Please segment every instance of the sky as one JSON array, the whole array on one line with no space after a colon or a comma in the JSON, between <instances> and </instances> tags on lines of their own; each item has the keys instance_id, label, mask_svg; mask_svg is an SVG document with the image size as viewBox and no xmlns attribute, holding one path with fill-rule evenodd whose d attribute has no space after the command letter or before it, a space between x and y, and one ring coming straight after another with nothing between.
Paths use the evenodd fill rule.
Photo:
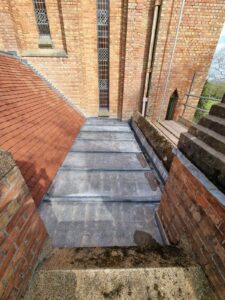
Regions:
<instances>
[{"instance_id":1,"label":"sky","mask_svg":"<svg viewBox=\"0 0 225 300\"><path fill-rule=\"evenodd\" d=\"M220 36L220 37L216 50L216 52L220 51L221 49L225 47L225 22Z\"/></svg>"},{"instance_id":2,"label":"sky","mask_svg":"<svg viewBox=\"0 0 225 300\"><path fill-rule=\"evenodd\" d=\"M225 75L225 22L218 42L213 59L211 65L208 75L208 80L224 81Z\"/></svg>"}]
</instances>

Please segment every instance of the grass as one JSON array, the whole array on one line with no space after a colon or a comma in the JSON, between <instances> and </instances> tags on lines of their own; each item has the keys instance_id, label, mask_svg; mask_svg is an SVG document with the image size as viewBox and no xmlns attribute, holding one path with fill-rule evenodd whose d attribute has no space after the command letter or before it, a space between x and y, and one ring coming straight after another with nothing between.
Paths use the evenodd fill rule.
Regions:
<instances>
[{"instance_id":1,"label":"grass","mask_svg":"<svg viewBox=\"0 0 225 300\"><path fill-rule=\"evenodd\" d=\"M207 80L203 89L202 96L207 97L221 99L225 93L225 84L224 82L220 82L210 81ZM208 111L211 109L212 105L220 103L221 101L206 100L200 99L198 104L198 108L204 109ZM193 120L194 123L196 123L204 116L208 114L208 112L204 112L197 110L196 111Z\"/></svg>"}]
</instances>

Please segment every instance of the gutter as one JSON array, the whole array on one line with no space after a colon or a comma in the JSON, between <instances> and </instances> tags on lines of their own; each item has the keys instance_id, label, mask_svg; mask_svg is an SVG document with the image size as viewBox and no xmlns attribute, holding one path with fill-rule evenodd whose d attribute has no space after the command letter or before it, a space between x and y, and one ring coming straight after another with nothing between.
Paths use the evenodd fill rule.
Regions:
<instances>
[{"instance_id":1,"label":"gutter","mask_svg":"<svg viewBox=\"0 0 225 300\"><path fill-rule=\"evenodd\" d=\"M152 70L153 55L154 53L153 49L154 49L156 39L157 23L158 23L159 11L161 4L161 0L156 0L155 3L154 13L152 27L151 37L150 41L149 50L148 60L147 69L146 73L144 90L142 106L142 116L145 117L146 105L147 107L149 89L150 77Z\"/></svg>"}]
</instances>

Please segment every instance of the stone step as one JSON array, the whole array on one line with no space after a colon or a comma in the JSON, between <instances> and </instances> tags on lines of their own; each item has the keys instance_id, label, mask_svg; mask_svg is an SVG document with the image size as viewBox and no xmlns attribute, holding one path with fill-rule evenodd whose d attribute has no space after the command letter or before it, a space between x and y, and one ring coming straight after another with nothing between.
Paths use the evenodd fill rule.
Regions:
<instances>
[{"instance_id":1,"label":"stone step","mask_svg":"<svg viewBox=\"0 0 225 300\"><path fill-rule=\"evenodd\" d=\"M221 135L225 136L225 119L220 118L215 116L209 115L200 119L199 124L212 130Z\"/></svg>"},{"instance_id":2,"label":"stone step","mask_svg":"<svg viewBox=\"0 0 225 300\"><path fill-rule=\"evenodd\" d=\"M197 125L192 125L189 129L189 133L195 136L205 143L210 146L214 149L224 154L225 154L225 136L223 136L217 133L212 130L196 124Z\"/></svg>"},{"instance_id":3,"label":"stone step","mask_svg":"<svg viewBox=\"0 0 225 300\"><path fill-rule=\"evenodd\" d=\"M168 299L185 300L183 299L200 300L205 300L216 299L214 294L210 287L206 278L199 266L193 266L186 268L177 266L167 267L157 267L156 263L156 267L124 268L111 268L72 269L68 269L57 270L57 265L54 269L46 270L40 269L35 276L29 290L25 296L25 300L43 300L47 299L51 300L56 299L87 300L122 299L127 300ZM113 253L121 259L121 253L115 249ZM105 254L105 260L110 260ZM71 264L73 262L69 256ZM132 254L133 249L129 250ZM116 257L112 257L117 261ZM80 250L80 257L82 252Z\"/></svg>"},{"instance_id":4,"label":"stone step","mask_svg":"<svg viewBox=\"0 0 225 300\"><path fill-rule=\"evenodd\" d=\"M123 202L73 202L57 201L53 199L49 202L43 202L40 207L40 214L45 224L47 231L52 242L55 247L73 248L88 247L134 246L134 235L135 231L140 230L149 233L158 243L163 244L162 239L156 221L155 214L158 204Z\"/></svg>"},{"instance_id":5,"label":"stone step","mask_svg":"<svg viewBox=\"0 0 225 300\"><path fill-rule=\"evenodd\" d=\"M225 103L221 103L219 104L213 105L210 110L209 115L211 115L219 117L224 119L225 117Z\"/></svg>"},{"instance_id":6,"label":"stone step","mask_svg":"<svg viewBox=\"0 0 225 300\"><path fill-rule=\"evenodd\" d=\"M93 170L140 170L144 171L145 170L149 170L150 168L142 153L86 153L82 153L70 152L67 156L62 165L61 168L71 169L76 168L74 169Z\"/></svg>"},{"instance_id":7,"label":"stone step","mask_svg":"<svg viewBox=\"0 0 225 300\"><path fill-rule=\"evenodd\" d=\"M88 125L108 125L113 126L117 125L122 126L127 126L128 124L127 122L118 120L119 119L102 118L87 118L85 124Z\"/></svg>"},{"instance_id":8,"label":"stone step","mask_svg":"<svg viewBox=\"0 0 225 300\"><path fill-rule=\"evenodd\" d=\"M118 125L114 126L106 125L90 125L86 124L82 127L81 131L87 131L104 132L131 132L131 130L128 124L124 125Z\"/></svg>"},{"instance_id":9,"label":"stone step","mask_svg":"<svg viewBox=\"0 0 225 300\"><path fill-rule=\"evenodd\" d=\"M157 197L160 199L161 193L159 184L155 178L154 172L148 171L144 172L136 171L97 171L77 171L60 169L57 174L52 184L48 193L48 197L95 197L118 198L124 199L128 198L133 199L145 197L150 200Z\"/></svg>"},{"instance_id":10,"label":"stone step","mask_svg":"<svg viewBox=\"0 0 225 300\"><path fill-rule=\"evenodd\" d=\"M114 140L110 141L100 140L93 141L95 140L75 140L74 144L72 146L71 151L78 152L107 152L111 153L115 152L130 153L137 153L141 152L141 151L136 141L116 141Z\"/></svg>"},{"instance_id":11,"label":"stone step","mask_svg":"<svg viewBox=\"0 0 225 300\"><path fill-rule=\"evenodd\" d=\"M80 132L78 136L77 135L77 139L90 140L113 140L117 141L124 140L130 140L134 141L135 140L134 136L132 132Z\"/></svg>"},{"instance_id":12,"label":"stone step","mask_svg":"<svg viewBox=\"0 0 225 300\"><path fill-rule=\"evenodd\" d=\"M178 147L201 171L214 183L223 191L225 191L225 155L217 151L210 146L205 143L189 133L182 134L179 142Z\"/></svg>"}]
</instances>

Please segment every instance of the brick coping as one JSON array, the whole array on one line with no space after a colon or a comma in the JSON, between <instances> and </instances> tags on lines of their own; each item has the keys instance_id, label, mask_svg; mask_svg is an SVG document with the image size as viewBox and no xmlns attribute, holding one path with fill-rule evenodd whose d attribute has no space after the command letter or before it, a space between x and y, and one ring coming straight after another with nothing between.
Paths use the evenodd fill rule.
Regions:
<instances>
[{"instance_id":1,"label":"brick coping","mask_svg":"<svg viewBox=\"0 0 225 300\"><path fill-rule=\"evenodd\" d=\"M173 149L173 153L182 163L189 171L192 175L194 177L204 186L207 191L211 193L216 200L224 207L225 207L225 196L209 179L192 163L185 155L181 153L181 151L177 149Z\"/></svg>"}]
</instances>

